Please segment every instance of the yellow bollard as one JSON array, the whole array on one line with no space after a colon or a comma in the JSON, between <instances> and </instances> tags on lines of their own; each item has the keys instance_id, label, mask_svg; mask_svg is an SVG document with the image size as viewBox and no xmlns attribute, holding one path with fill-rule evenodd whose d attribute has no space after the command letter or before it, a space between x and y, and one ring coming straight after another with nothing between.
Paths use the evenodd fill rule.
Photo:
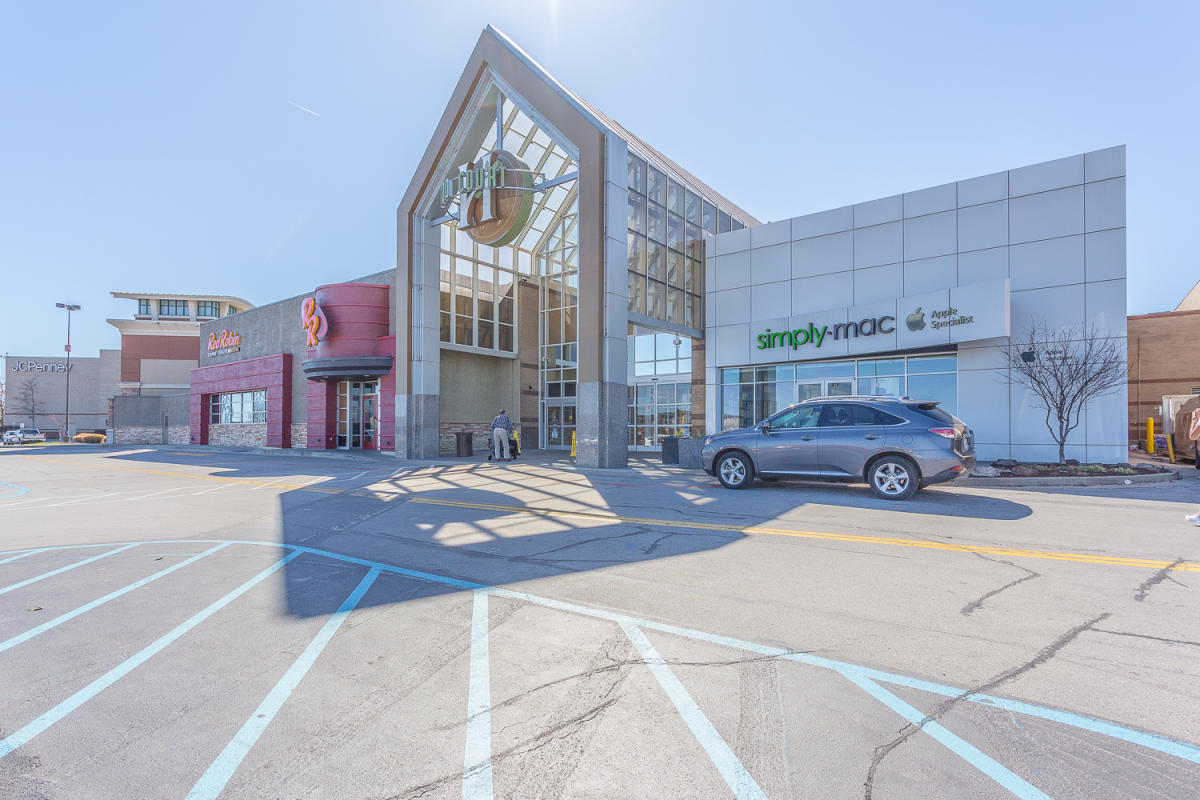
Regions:
<instances>
[{"instance_id":1,"label":"yellow bollard","mask_svg":"<svg viewBox=\"0 0 1200 800\"><path fill-rule=\"evenodd\" d=\"M1148 454L1152 454L1155 452L1154 417L1147 417L1147 432L1146 445L1145 449Z\"/></svg>"},{"instance_id":2,"label":"yellow bollard","mask_svg":"<svg viewBox=\"0 0 1200 800\"><path fill-rule=\"evenodd\" d=\"M572 433L570 453L570 457L576 457L576 433L573 429Z\"/></svg>"},{"instance_id":3,"label":"yellow bollard","mask_svg":"<svg viewBox=\"0 0 1200 800\"><path fill-rule=\"evenodd\" d=\"M1167 434L1166 438L1169 460L1173 465L1176 461L1173 446L1173 436Z\"/></svg>"}]
</instances>

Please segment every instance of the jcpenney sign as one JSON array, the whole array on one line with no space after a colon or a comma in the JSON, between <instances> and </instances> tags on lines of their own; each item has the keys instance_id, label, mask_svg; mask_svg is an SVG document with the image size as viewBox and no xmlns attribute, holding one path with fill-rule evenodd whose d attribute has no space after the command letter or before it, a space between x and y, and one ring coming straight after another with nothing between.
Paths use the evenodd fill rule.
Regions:
<instances>
[{"instance_id":1,"label":"jcpenney sign","mask_svg":"<svg viewBox=\"0 0 1200 800\"><path fill-rule=\"evenodd\" d=\"M791 317L760 320L749 324L751 363L766 363L788 360L920 348L1009 335L1009 287L1006 279L949 288L939 291L856 306L803 313Z\"/></svg>"},{"instance_id":2,"label":"jcpenney sign","mask_svg":"<svg viewBox=\"0 0 1200 800\"><path fill-rule=\"evenodd\" d=\"M11 371L20 372L56 373L63 373L67 372L69 368L65 363L37 362L29 360L17 360L12 363ZM75 365L71 365L72 370Z\"/></svg>"}]
</instances>

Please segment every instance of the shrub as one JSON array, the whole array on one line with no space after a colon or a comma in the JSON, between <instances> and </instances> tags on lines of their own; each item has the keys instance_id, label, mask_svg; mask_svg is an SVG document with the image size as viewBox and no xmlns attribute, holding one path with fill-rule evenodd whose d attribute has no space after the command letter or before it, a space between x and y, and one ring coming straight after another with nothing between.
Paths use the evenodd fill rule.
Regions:
<instances>
[{"instance_id":1,"label":"shrub","mask_svg":"<svg viewBox=\"0 0 1200 800\"><path fill-rule=\"evenodd\" d=\"M106 442L106 437L104 434L92 433L80 433L73 436L73 441L77 443L98 444L102 444Z\"/></svg>"}]
</instances>

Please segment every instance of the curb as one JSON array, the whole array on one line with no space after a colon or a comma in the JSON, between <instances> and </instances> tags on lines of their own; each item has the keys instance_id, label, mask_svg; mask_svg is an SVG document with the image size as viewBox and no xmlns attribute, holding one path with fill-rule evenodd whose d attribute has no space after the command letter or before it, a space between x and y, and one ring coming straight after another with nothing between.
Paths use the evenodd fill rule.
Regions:
<instances>
[{"instance_id":1,"label":"curb","mask_svg":"<svg viewBox=\"0 0 1200 800\"><path fill-rule=\"evenodd\" d=\"M1026 488L1033 487L1114 486L1156 484L1181 480L1177 471L1171 471L1166 473L1140 474L1121 476L1075 476L1053 477L1018 477L1008 478L986 477L969 477L960 481L955 481L955 485L987 488L1022 487Z\"/></svg>"}]
</instances>

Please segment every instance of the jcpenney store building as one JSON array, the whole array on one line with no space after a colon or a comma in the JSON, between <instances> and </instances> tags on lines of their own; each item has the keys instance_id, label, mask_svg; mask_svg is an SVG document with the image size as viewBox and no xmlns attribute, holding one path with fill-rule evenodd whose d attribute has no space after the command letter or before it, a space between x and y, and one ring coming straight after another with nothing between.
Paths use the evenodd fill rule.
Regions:
<instances>
[{"instance_id":1,"label":"jcpenney store building","mask_svg":"<svg viewBox=\"0 0 1200 800\"><path fill-rule=\"evenodd\" d=\"M568 449L575 438L580 466L621 466L637 450L655 451L667 435L694 435L752 423L797 399L824 394L906 394L940 400L975 428L982 457L1050 458L1057 454L1030 397L1010 381L998 349L1032 319L1054 325L1096 321L1117 339L1125 337L1124 149L1109 149L765 225L693 174L563 86L504 35L488 27L480 37L398 205L396 268L205 324L209 349L191 379L191 442L392 450L401 458L428 458L452 452L456 433L473 432L481 454L490 420L501 407L519 424L524 449ZM1093 404L1067 451L1082 460L1124 460L1127 399L1122 391Z\"/></svg>"}]
</instances>

